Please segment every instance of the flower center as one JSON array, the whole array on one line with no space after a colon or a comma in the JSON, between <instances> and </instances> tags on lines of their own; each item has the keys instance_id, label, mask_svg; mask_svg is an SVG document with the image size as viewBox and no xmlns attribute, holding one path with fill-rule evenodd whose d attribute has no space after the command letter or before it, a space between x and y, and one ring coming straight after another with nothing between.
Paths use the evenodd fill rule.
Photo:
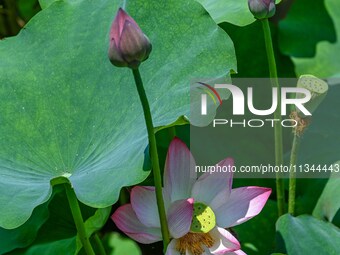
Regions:
<instances>
[{"instance_id":1,"label":"flower center","mask_svg":"<svg viewBox=\"0 0 340 255\"><path fill-rule=\"evenodd\" d=\"M178 252L182 255L186 255L188 250L190 253L188 254L196 255L200 255L204 253L205 252L204 247L205 246L209 248L213 246L214 242L214 240L209 233L205 234L206 233L193 233L189 232L184 236L178 239L176 244L176 248Z\"/></svg>"},{"instance_id":2,"label":"flower center","mask_svg":"<svg viewBox=\"0 0 340 255\"><path fill-rule=\"evenodd\" d=\"M187 251L193 255L202 255L205 251L204 247L210 248L214 245L214 240L209 232L214 228L216 224L216 220L215 215L212 209L208 206L203 203L199 202L195 202L193 205L193 217L190 229L190 232L185 235L177 240L176 246L176 250L182 255L186 255Z\"/></svg>"},{"instance_id":3,"label":"flower center","mask_svg":"<svg viewBox=\"0 0 340 255\"><path fill-rule=\"evenodd\" d=\"M212 209L208 206L203 203L199 202L195 202L193 206L193 216L192 223L190 228L190 232L193 233L207 233L212 230L215 226L216 224L216 220L215 215Z\"/></svg>"}]
</instances>

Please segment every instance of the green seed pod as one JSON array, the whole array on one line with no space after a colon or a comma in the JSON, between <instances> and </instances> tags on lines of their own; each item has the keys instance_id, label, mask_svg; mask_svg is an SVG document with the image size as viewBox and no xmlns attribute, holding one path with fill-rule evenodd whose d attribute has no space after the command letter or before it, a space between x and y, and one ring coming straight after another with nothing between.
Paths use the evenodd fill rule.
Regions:
<instances>
[{"instance_id":1,"label":"green seed pod","mask_svg":"<svg viewBox=\"0 0 340 255\"><path fill-rule=\"evenodd\" d=\"M215 215L211 208L203 203L199 202L195 202L193 206L193 210L194 209L192 222L190 230L193 233L207 233L213 229L216 225L216 220Z\"/></svg>"},{"instance_id":2,"label":"green seed pod","mask_svg":"<svg viewBox=\"0 0 340 255\"><path fill-rule=\"evenodd\" d=\"M311 92L311 96L312 96L310 101L304 104L304 105L309 112L312 113L314 112L326 96L327 94L328 88L328 84L324 81L312 75L301 75L298 81L297 87L307 89ZM299 116L303 118L306 117L302 112L297 109L297 112ZM299 94L298 93L297 98L299 98Z\"/></svg>"}]
</instances>

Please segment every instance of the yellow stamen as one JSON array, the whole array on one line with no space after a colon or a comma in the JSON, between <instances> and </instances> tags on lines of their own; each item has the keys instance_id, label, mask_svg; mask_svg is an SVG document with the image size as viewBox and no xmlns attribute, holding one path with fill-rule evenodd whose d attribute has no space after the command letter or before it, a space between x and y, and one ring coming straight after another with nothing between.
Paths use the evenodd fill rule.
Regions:
<instances>
[{"instance_id":1,"label":"yellow stamen","mask_svg":"<svg viewBox=\"0 0 340 255\"><path fill-rule=\"evenodd\" d=\"M193 233L189 232L184 236L178 239L176 246L177 251L182 255L185 255L187 250L188 251L194 255L200 255L204 253L204 246L208 247L209 248L213 246L214 242L214 240L209 233Z\"/></svg>"}]
</instances>

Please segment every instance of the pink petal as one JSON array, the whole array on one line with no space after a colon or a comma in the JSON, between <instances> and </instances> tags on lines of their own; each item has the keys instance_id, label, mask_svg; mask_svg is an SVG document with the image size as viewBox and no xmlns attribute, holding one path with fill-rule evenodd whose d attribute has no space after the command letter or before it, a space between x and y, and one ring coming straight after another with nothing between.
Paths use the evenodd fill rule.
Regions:
<instances>
[{"instance_id":1,"label":"pink petal","mask_svg":"<svg viewBox=\"0 0 340 255\"><path fill-rule=\"evenodd\" d=\"M120 12L124 11L120 8L117 13L113 22L112 23L110 31L110 39L115 41L116 44L114 45L118 46L117 44L119 41L121 32L123 28L123 26L120 27L120 21L122 18L122 13Z\"/></svg>"},{"instance_id":2,"label":"pink petal","mask_svg":"<svg viewBox=\"0 0 340 255\"><path fill-rule=\"evenodd\" d=\"M110 45L108 53L109 58L112 63L117 66L127 66L127 65L126 61L122 58L121 54L116 45L116 43L114 39L112 38L110 41Z\"/></svg>"},{"instance_id":3,"label":"pink petal","mask_svg":"<svg viewBox=\"0 0 340 255\"><path fill-rule=\"evenodd\" d=\"M248 187L236 188L231 191L230 197L227 203L218 208L215 212L216 219L218 225L224 228L228 228L242 223L259 214L267 201L271 193L271 188L254 187L250 186Z\"/></svg>"},{"instance_id":4,"label":"pink petal","mask_svg":"<svg viewBox=\"0 0 340 255\"><path fill-rule=\"evenodd\" d=\"M125 22L127 21L133 24L137 29L141 30L139 26L133 18L129 15L121 8L119 8L118 13L119 18L117 19L119 19L120 35L121 35Z\"/></svg>"},{"instance_id":5,"label":"pink petal","mask_svg":"<svg viewBox=\"0 0 340 255\"><path fill-rule=\"evenodd\" d=\"M140 29L137 23L121 8L120 7L111 26L110 35L110 37L114 39L117 44L120 40L120 37L122 33L124 27L125 21L129 21L130 22L140 30Z\"/></svg>"},{"instance_id":6,"label":"pink petal","mask_svg":"<svg viewBox=\"0 0 340 255\"><path fill-rule=\"evenodd\" d=\"M182 255L177 251L176 247L176 243L177 241L176 239L172 239L174 240L171 240L167 248L165 255Z\"/></svg>"},{"instance_id":7,"label":"pink petal","mask_svg":"<svg viewBox=\"0 0 340 255\"><path fill-rule=\"evenodd\" d=\"M162 240L161 234L161 230L158 228L149 228L142 224L138 219L130 203L120 207L119 207L111 217L114 222L118 228L131 238L141 243L148 244L156 242Z\"/></svg>"},{"instance_id":8,"label":"pink petal","mask_svg":"<svg viewBox=\"0 0 340 255\"><path fill-rule=\"evenodd\" d=\"M214 210L224 204L228 201L231 190L232 184L232 179L233 173L230 171L225 172L221 171L222 172L210 173L206 173L201 176L195 183L192 190L192 197L194 197L196 201L203 202L208 205ZM222 168L224 167L233 166L234 162L232 158L228 158L216 164L216 170L218 166Z\"/></svg>"},{"instance_id":9,"label":"pink petal","mask_svg":"<svg viewBox=\"0 0 340 255\"><path fill-rule=\"evenodd\" d=\"M234 251L232 252L226 254L228 255L248 255L246 253L241 250L236 250L238 251Z\"/></svg>"},{"instance_id":10,"label":"pink petal","mask_svg":"<svg viewBox=\"0 0 340 255\"><path fill-rule=\"evenodd\" d=\"M210 253L214 254L215 255L225 254L226 252L230 252L235 251L240 249L240 245L237 239L228 231L222 228L216 227L210 232L209 232L212 237L216 240L213 246L209 248Z\"/></svg>"},{"instance_id":11,"label":"pink petal","mask_svg":"<svg viewBox=\"0 0 340 255\"><path fill-rule=\"evenodd\" d=\"M154 187L140 186L135 186L131 191L131 204L134 211L137 217L145 226L150 227L160 228L160 224L157 205L155 189Z\"/></svg>"},{"instance_id":12,"label":"pink petal","mask_svg":"<svg viewBox=\"0 0 340 255\"><path fill-rule=\"evenodd\" d=\"M165 209L168 210L171 204L171 201L170 194L168 194L168 193L164 188L162 189L163 197L164 201Z\"/></svg>"},{"instance_id":13,"label":"pink petal","mask_svg":"<svg viewBox=\"0 0 340 255\"><path fill-rule=\"evenodd\" d=\"M174 201L190 197L192 187L197 177L195 170L195 162L189 150L185 144L178 138L174 138L169 147L165 166L164 181L164 188L166 193L170 195L171 201Z\"/></svg>"},{"instance_id":14,"label":"pink petal","mask_svg":"<svg viewBox=\"0 0 340 255\"><path fill-rule=\"evenodd\" d=\"M145 37L143 33L139 28L137 30L136 28L131 22L127 21L126 21L124 25L122 33L120 37L119 46L118 44L119 51L127 62L130 62L135 60L139 60L141 61L146 54L146 46L150 44L149 43Z\"/></svg>"},{"instance_id":15,"label":"pink petal","mask_svg":"<svg viewBox=\"0 0 340 255\"><path fill-rule=\"evenodd\" d=\"M183 236L189 232L192 220L193 214L193 205L194 201L192 198L188 198L190 199L176 201L171 204L167 214L169 229L171 236L175 238L179 238Z\"/></svg>"}]
</instances>

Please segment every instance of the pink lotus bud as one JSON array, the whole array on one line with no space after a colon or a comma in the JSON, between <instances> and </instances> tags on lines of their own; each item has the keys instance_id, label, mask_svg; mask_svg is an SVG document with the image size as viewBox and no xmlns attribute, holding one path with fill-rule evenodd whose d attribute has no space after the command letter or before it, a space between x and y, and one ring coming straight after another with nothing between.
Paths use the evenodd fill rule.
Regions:
<instances>
[{"instance_id":1,"label":"pink lotus bud","mask_svg":"<svg viewBox=\"0 0 340 255\"><path fill-rule=\"evenodd\" d=\"M118 67L123 67L138 68L141 62L147 59L151 51L152 47L150 42L148 38L142 31L138 25L124 10L120 8L112 24L110 32L110 45L108 55L110 60L112 64Z\"/></svg>"},{"instance_id":2,"label":"pink lotus bud","mask_svg":"<svg viewBox=\"0 0 340 255\"><path fill-rule=\"evenodd\" d=\"M275 13L276 9L275 2L275 0L248 0L248 5L251 12L254 16L255 18L259 19L263 19L272 17Z\"/></svg>"}]
</instances>

